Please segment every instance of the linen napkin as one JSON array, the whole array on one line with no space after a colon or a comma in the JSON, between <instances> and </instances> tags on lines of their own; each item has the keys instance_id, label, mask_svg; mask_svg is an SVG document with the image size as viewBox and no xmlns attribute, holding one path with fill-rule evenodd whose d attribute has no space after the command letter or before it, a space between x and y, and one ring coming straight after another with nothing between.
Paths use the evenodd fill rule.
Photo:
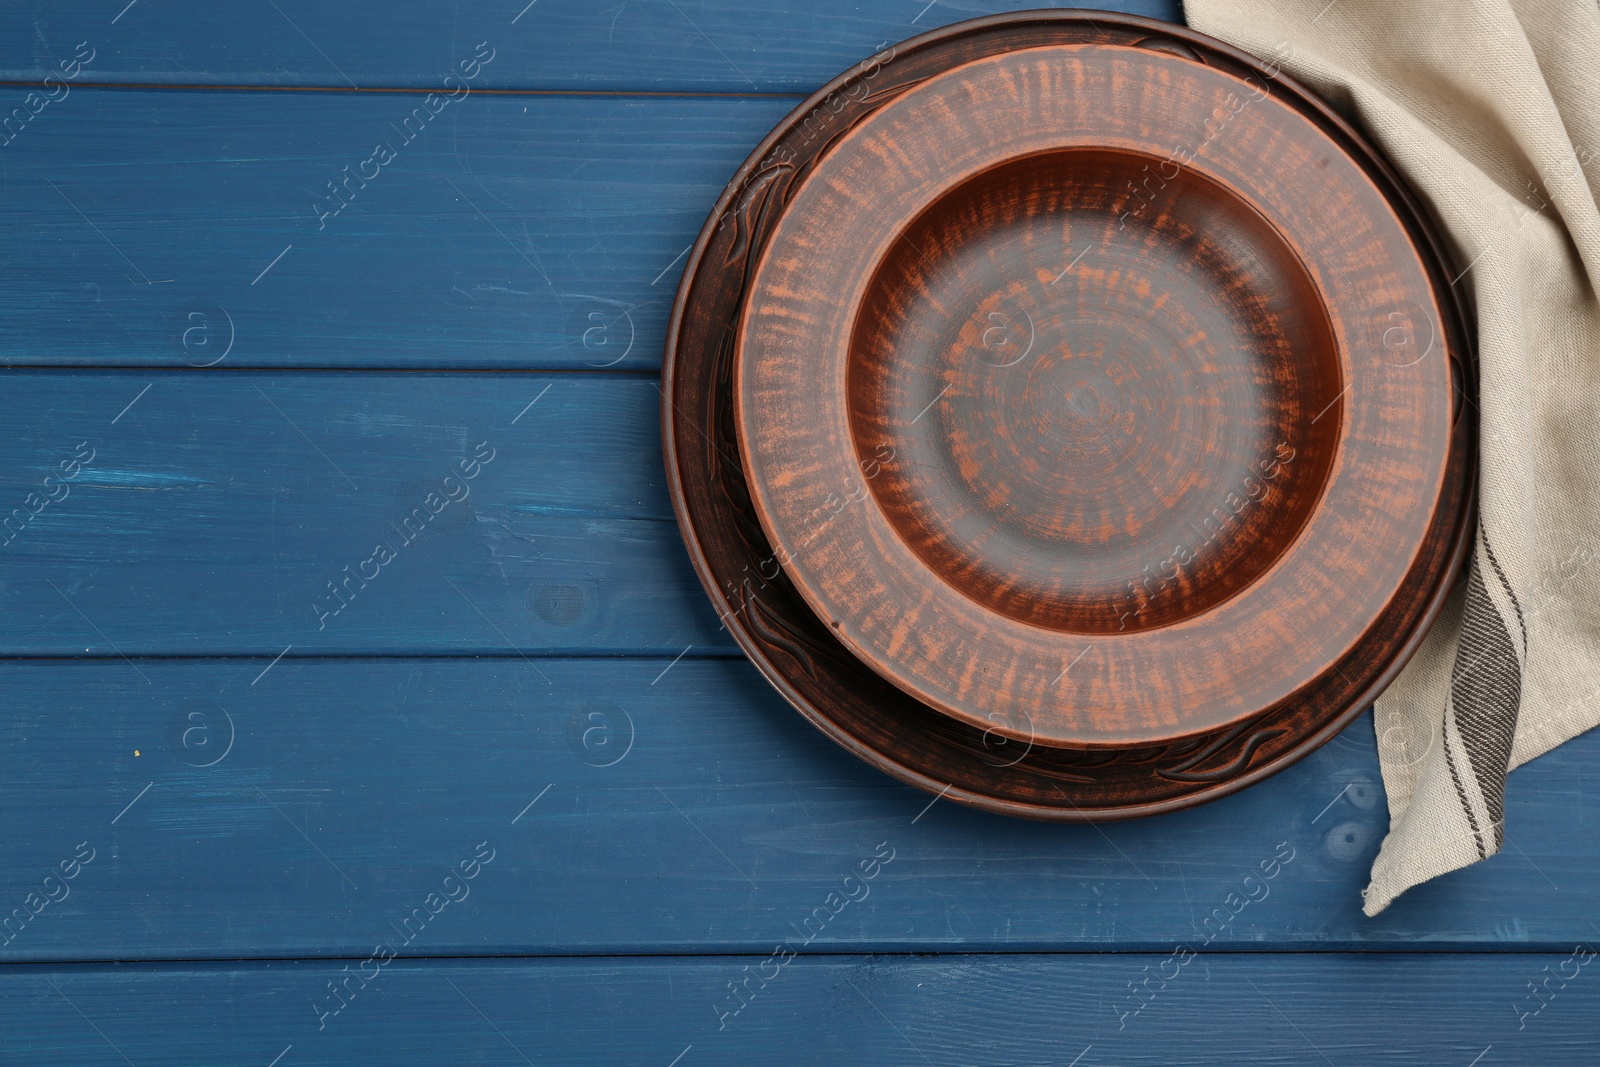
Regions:
<instances>
[{"instance_id":1,"label":"linen napkin","mask_svg":"<svg viewBox=\"0 0 1600 1067\"><path fill-rule=\"evenodd\" d=\"M1600 369L1600 9L1593 0L1184 0L1189 25L1259 56L1311 87L1374 142L1429 206L1458 259L1451 273L1476 304L1479 380L1480 517L1468 570L1415 658L1376 703L1376 731L1391 823L1363 895L1365 914L1375 915L1409 887L1496 854L1506 841L1505 798L1507 772L1600 723Z\"/></svg>"}]
</instances>

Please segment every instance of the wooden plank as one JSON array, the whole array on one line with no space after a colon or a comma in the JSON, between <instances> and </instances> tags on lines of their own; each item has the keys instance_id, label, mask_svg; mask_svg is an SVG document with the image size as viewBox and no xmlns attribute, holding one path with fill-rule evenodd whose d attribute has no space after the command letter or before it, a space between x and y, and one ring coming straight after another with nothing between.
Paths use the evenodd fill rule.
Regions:
<instances>
[{"instance_id":1,"label":"wooden plank","mask_svg":"<svg viewBox=\"0 0 1600 1067\"><path fill-rule=\"evenodd\" d=\"M370 980L360 978L361 961L76 968L8 968L0 973L0 1049L12 1063L141 1064L241 1063L290 1067L310 1063L436 1064L443 1047L451 1064L645 1064L660 1067L765 1062L967 1067L972 1064L1149 1065L1396 1065L1592 1064L1598 996L1593 952L1555 954L1473 955L1238 955L1194 958L1163 984L1158 975L1168 956L796 957L769 964L766 955L677 959L437 961L401 957L367 964ZM1116 1014L1149 973L1152 993L1138 1017ZM748 974L751 995L738 1015L717 1014ZM348 1000L335 1000L329 983L346 983ZM1549 983L1543 1000L1528 992L1532 982Z\"/></svg>"},{"instance_id":2,"label":"wooden plank","mask_svg":"<svg viewBox=\"0 0 1600 1067\"><path fill-rule=\"evenodd\" d=\"M431 117L418 94L232 93L84 89L43 111L0 151L0 304L0 363L12 365L651 369L659 366L666 320L685 254L730 175L795 99L470 96ZM386 164L374 162L379 143L396 153Z\"/></svg>"},{"instance_id":3,"label":"wooden plank","mask_svg":"<svg viewBox=\"0 0 1600 1067\"><path fill-rule=\"evenodd\" d=\"M1512 776L1508 820L1514 849L1410 892L1376 921L1361 917L1359 893L1387 821L1368 718L1290 770L1233 797L1191 811L1124 824L1061 826L1010 820L957 807L901 785L853 759L790 710L744 661L683 659L301 660L0 663L7 712L0 727L0 915L20 907L81 844L95 852L60 899L8 932L0 961L363 956L485 841L497 854L463 899L447 906L416 951L441 955L764 952L782 938L809 935L813 951L1122 950L1221 952L1264 949L1478 948L1555 951L1594 937L1592 886L1600 873L1599 800L1600 733L1579 738ZM863 889L861 863L893 852Z\"/></svg>"},{"instance_id":4,"label":"wooden plank","mask_svg":"<svg viewBox=\"0 0 1600 1067\"><path fill-rule=\"evenodd\" d=\"M830 0L807 3L752 4L726 0L681 0L675 3L595 3L589 0L506 0L489 5L455 3L419 5L401 15L379 0L351 0L334 6L306 0L277 0L273 4L218 5L199 0L81 6L51 4L46 0L15 0L0 11L0 81L34 81L56 73L80 41L89 42L94 57L77 76L79 83L435 88L485 41L495 56L478 74L473 84L501 89L807 92L882 46L942 25L1019 6L994 0L906 0L869 4ZM1180 21L1178 0L1103 0L1100 6Z\"/></svg>"},{"instance_id":5,"label":"wooden plank","mask_svg":"<svg viewBox=\"0 0 1600 1067\"><path fill-rule=\"evenodd\" d=\"M0 448L0 652L62 655L277 654L292 645L294 655L561 652L730 654L734 650L691 571L665 491L659 451L658 388L651 378L626 375L555 375L60 371L9 374L0 404L8 435ZM468 480L459 465L492 455Z\"/></svg>"}]
</instances>

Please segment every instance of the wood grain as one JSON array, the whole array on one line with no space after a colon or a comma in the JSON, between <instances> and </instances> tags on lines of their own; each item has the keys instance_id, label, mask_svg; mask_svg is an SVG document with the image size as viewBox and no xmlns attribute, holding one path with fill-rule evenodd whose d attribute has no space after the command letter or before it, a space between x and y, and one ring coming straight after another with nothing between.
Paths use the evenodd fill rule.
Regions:
<instances>
[{"instance_id":1,"label":"wood grain","mask_svg":"<svg viewBox=\"0 0 1600 1067\"><path fill-rule=\"evenodd\" d=\"M1468 1063L1592 1063L1593 958L1580 969L1570 948L1549 955L1305 956L1246 955L1190 958L1173 979L1171 954L887 959L856 955L796 958L760 969L767 955L676 960L392 961L367 985L352 977L350 1003L319 1032L312 998L357 971L341 961L114 968L38 968L3 976L5 1030L0 1047L15 1062L175 1064L300 1062L437 1063L439 1046L462 1064L671 1064L744 1064L769 1057L789 1063L866 1062L917 1067L989 1063L1130 1064L1261 1065ZM1516 1010L1533 1003L1525 986L1546 970L1576 975L1519 1031ZM1130 984L1148 976L1149 1008L1118 1025ZM719 1028L716 1010L749 975L748 1007Z\"/></svg>"},{"instance_id":2,"label":"wood grain","mask_svg":"<svg viewBox=\"0 0 1600 1067\"><path fill-rule=\"evenodd\" d=\"M678 0L674 3L596 3L591 0L507 0L490 5L456 1L396 7L381 0L349 0L337 5L291 0L224 8L199 0L151 0L131 5L113 22L128 0L90 8L63 6L44 0L18 0L0 9L0 81L36 81L57 71L56 63L86 38L99 52L78 80L131 84L401 88L434 88L479 41L489 40L498 52L478 83L499 90L754 92L808 93L835 73L885 45L942 25L1015 7L1000 0L950 0L861 4L846 0L753 4L736 0ZM1174 21L1182 19L1179 0L1104 0L1099 6Z\"/></svg>"},{"instance_id":3,"label":"wood grain","mask_svg":"<svg viewBox=\"0 0 1600 1067\"><path fill-rule=\"evenodd\" d=\"M0 654L96 655L276 655L292 644L296 655L512 655L543 652L728 654L734 647L697 591L661 484L656 382L638 376L238 372L10 372L0 406L8 433L0 448ZM47 480L82 444L93 458L64 486ZM471 480L457 466L482 444L495 455Z\"/></svg>"},{"instance_id":4,"label":"wood grain","mask_svg":"<svg viewBox=\"0 0 1600 1067\"><path fill-rule=\"evenodd\" d=\"M848 756L798 717L742 660L445 658L301 659L135 660L149 683L122 661L0 663L9 712L0 731L1 890L8 916L81 841L98 851L61 902L52 903L0 948L0 961L363 957L480 840L500 851L461 907L449 906L414 951L431 955L764 952L806 918L881 841L898 851L869 896L828 921L815 946L830 952L1151 950L1204 940L1216 951L1347 949L1564 951L1592 937L1592 883L1600 871L1600 799L1592 787L1600 735L1582 737L1514 775L1508 811L1518 849L1410 892L1376 921L1360 915L1360 892L1387 822L1370 717L1275 778L1213 804L1165 817L1104 826L1046 824L992 816L914 791ZM1257 883L1283 843L1295 852L1264 891Z\"/></svg>"},{"instance_id":5,"label":"wood grain","mask_svg":"<svg viewBox=\"0 0 1600 1067\"><path fill-rule=\"evenodd\" d=\"M659 366L665 321L684 255L713 200L754 141L794 105L791 99L468 96L417 128L403 125L421 103L420 95L155 92L81 89L41 113L0 154L0 225L9 236L0 255L0 296L8 312L0 337L0 363L10 365L213 367L539 368L649 370ZM367 163L380 140L397 154L381 169Z\"/></svg>"}]
</instances>

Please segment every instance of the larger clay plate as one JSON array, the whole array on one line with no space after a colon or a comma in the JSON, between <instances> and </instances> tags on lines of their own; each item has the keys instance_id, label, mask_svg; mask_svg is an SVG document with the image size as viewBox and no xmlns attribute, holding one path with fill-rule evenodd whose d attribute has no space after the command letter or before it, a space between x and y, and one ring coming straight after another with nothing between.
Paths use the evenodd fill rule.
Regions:
<instances>
[{"instance_id":1,"label":"larger clay plate","mask_svg":"<svg viewBox=\"0 0 1600 1067\"><path fill-rule=\"evenodd\" d=\"M662 412L669 474L690 553L725 621L764 673L810 719L861 757L910 782L995 811L1064 818L1142 814L1214 797L1283 766L1333 734L1394 676L1436 611L1463 554L1470 496L1468 421L1451 395L1464 335L1425 226L1387 170L1333 114L1268 66L1181 29L1099 13L1032 13L968 23L916 39L838 79L785 121L739 172L691 254L669 337ZM1206 537L1215 502L1227 507L1227 535Z\"/></svg>"}]
</instances>

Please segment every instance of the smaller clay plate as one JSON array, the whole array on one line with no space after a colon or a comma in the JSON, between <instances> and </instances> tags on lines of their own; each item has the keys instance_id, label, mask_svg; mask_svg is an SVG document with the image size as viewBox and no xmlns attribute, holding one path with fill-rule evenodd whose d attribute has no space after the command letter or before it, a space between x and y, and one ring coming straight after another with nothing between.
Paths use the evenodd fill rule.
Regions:
<instances>
[{"instance_id":1,"label":"smaller clay plate","mask_svg":"<svg viewBox=\"0 0 1600 1067\"><path fill-rule=\"evenodd\" d=\"M1311 690L1378 625L1430 537L1447 474L1453 417L1451 363L1394 343L1402 324L1441 321L1425 265L1384 191L1307 116L1228 71L1152 49L1096 44L1031 47L971 60L913 86L838 138L793 191L750 280L734 361L734 403L745 476L763 528L800 594L862 662L930 708L970 725L1055 748L1151 744L1232 727Z\"/></svg>"}]
</instances>

